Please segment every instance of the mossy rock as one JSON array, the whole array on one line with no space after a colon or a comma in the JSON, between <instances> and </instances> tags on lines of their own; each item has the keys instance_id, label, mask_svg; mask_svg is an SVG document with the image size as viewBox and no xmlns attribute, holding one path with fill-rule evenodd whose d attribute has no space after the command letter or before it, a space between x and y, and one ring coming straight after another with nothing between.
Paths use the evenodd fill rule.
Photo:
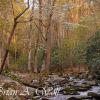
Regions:
<instances>
[{"instance_id":1,"label":"mossy rock","mask_svg":"<svg viewBox=\"0 0 100 100\"><path fill-rule=\"evenodd\" d=\"M92 87L90 85L84 84L78 87L75 87L77 91L86 91L90 89Z\"/></svg>"},{"instance_id":2,"label":"mossy rock","mask_svg":"<svg viewBox=\"0 0 100 100\"><path fill-rule=\"evenodd\" d=\"M16 89L17 85L15 82L8 82L10 83L5 83L3 86L4 89L13 88L11 89Z\"/></svg>"},{"instance_id":3,"label":"mossy rock","mask_svg":"<svg viewBox=\"0 0 100 100\"><path fill-rule=\"evenodd\" d=\"M63 90L63 94L66 95L77 95L78 93L76 89L77 88L72 87L74 88L68 87L67 87Z\"/></svg>"}]
</instances>

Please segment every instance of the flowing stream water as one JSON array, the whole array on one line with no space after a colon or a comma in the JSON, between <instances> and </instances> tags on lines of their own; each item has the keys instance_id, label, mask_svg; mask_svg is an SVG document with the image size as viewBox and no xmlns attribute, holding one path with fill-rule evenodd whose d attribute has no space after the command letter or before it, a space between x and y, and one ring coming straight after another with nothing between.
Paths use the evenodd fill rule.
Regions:
<instances>
[{"instance_id":1,"label":"flowing stream water","mask_svg":"<svg viewBox=\"0 0 100 100\"><path fill-rule=\"evenodd\" d=\"M49 100L66 100L71 97L83 96L87 96L87 95L89 92L100 93L100 85L96 86L91 86L93 87L89 90L84 92L79 92L79 95L66 95L60 94L54 97L49 98Z\"/></svg>"}]
</instances>

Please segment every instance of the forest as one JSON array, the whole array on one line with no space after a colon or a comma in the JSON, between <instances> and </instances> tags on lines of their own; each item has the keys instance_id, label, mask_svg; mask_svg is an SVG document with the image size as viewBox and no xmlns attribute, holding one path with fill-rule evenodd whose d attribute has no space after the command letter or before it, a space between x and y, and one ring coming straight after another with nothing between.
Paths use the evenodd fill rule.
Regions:
<instances>
[{"instance_id":1,"label":"forest","mask_svg":"<svg viewBox=\"0 0 100 100\"><path fill-rule=\"evenodd\" d=\"M100 0L0 0L0 100L100 100Z\"/></svg>"}]
</instances>

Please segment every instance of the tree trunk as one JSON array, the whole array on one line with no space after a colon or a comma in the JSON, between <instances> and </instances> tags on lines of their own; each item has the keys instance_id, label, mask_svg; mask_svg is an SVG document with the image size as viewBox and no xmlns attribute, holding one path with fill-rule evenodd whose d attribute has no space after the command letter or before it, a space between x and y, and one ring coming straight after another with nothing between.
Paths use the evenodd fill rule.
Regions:
<instances>
[{"instance_id":1,"label":"tree trunk","mask_svg":"<svg viewBox=\"0 0 100 100\"><path fill-rule=\"evenodd\" d=\"M38 47L37 47L34 54L34 72L37 73L38 71L38 50L37 52ZM37 44L38 44L38 43L37 42Z\"/></svg>"},{"instance_id":2,"label":"tree trunk","mask_svg":"<svg viewBox=\"0 0 100 100\"><path fill-rule=\"evenodd\" d=\"M31 44L31 38L29 42L29 46L28 59L28 71L31 72L32 70L31 62L32 58L31 60L32 56L31 58L32 55Z\"/></svg>"},{"instance_id":3,"label":"tree trunk","mask_svg":"<svg viewBox=\"0 0 100 100\"><path fill-rule=\"evenodd\" d=\"M0 74L1 74L4 68L5 63L8 55L10 46L12 39L13 36L17 25L19 23L17 22L20 17L29 9L29 0L27 2L28 6L20 13L15 17L14 18L14 24L12 28L11 33L8 40L8 45L6 46L8 46L5 52L4 58L2 64L1 65ZM12 0L11 2L12 6L13 14L14 16L14 12Z\"/></svg>"},{"instance_id":4,"label":"tree trunk","mask_svg":"<svg viewBox=\"0 0 100 100\"><path fill-rule=\"evenodd\" d=\"M32 49L31 49L32 48L32 38L31 37L32 37L32 21L31 21L31 18L33 18L33 13L30 15L30 27L29 27L29 32L28 32L28 40L29 40L29 50L28 50L28 70L29 72L32 72L32 66L31 63L32 61L31 60L32 60ZM34 2L33 2L33 8L32 8L32 12L34 10ZM34 0L33 0L34 1Z\"/></svg>"},{"instance_id":5,"label":"tree trunk","mask_svg":"<svg viewBox=\"0 0 100 100\"><path fill-rule=\"evenodd\" d=\"M0 74L2 73L6 60L8 55L9 51L10 44L14 33L17 25L17 23L14 19L14 24L12 29L11 34L8 41L8 48L6 49L3 61L1 65Z\"/></svg>"},{"instance_id":6,"label":"tree trunk","mask_svg":"<svg viewBox=\"0 0 100 100\"><path fill-rule=\"evenodd\" d=\"M45 67L48 73L49 71L49 70L51 59L51 24L52 20L53 10L55 3L56 0L53 1L53 4L52 1L53 0L48 0L47 2L48 6L47 11L47 18L48 24L46 36L47 41L46 42L46 48L47 46L46 51L46 56ZM49 8L53 7L52 8L52 9Z\"/></svg>"},{"instance_id":7,"label":"tree trunk","mask_svg":"<svg viewBox=\"0 0 100 100\"><path fill-rule=\"evenodd\" d=\"M51 56L51 30L49 26L49 29L47 31L47 42L46 46L47 44L46 53L46 66L45 64L46 70L48 70L50 66Z\"/></svg>"},{"instance_id":8,"label":"tree trunk","mask_svg":"<svg viewBox=\"0 0 100 100\"><path fill-rule=\"evenodd\" d=\"M36 43L34 54L34 60L33 58L34 62L34 72L37 73L38 71L38 52L39 40L39 34L38 32Z\"/></svg>"},{"instance_id":9,"label":"tree trunk","mask_svg":"<svg viewBox=\"0 0 100 100\"><path fill-rule=\"evenodd\" d=\"M2 52L1 43L0 45L0 65L1 67L2 57Z\"/></svg>"},{"instance_id":10,"label":"tree trunk","mask_svg":"<svg viewBox=\"0 0 100 100\"><path fill-rule=\"evenodd\" d=\"M43 34L39 32L42 32L42 22L41 24L42 18L42 0L39 0L39 29L37 37L36 46L34 54L34 72L36 72L37 74L38 70L38 50L39 44L40 34Z\"/></svg>"}]
</instances>

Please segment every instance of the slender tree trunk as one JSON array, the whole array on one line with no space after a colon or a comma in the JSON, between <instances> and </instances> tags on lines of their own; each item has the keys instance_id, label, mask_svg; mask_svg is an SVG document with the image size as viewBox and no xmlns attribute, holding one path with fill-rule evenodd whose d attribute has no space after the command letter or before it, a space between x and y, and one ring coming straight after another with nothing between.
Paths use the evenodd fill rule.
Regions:
<instances>
[{"instance_id":1,"label":"slender tree trunk","mask_svg":"<svg viewBox=\"0 0 100 100\"><path fill-rule=\"evenodd\" d=\"M29 25L30 23L29 27L28 38L29 42L28 46L29 44L28 57L28 71L31 72L32 72L32 66L31 64L32 60L31 62L32 58L32 48L31 50L32 46L32 37L31 39L32 35L32 23L31 19L33 18L34 6L34 0L33 1L33 3L32 12L30 16L30 21Z\"/></svg>"},{"instance_id":2,"label":"slender tree trunk","mask_svg":"<svg viewBox=\"0 0 100 100\"><path fill-rule=\"evenodd\" d=\"M0 65L1 67L2 57L2 52L1 43L0 45Z\"/></svg>"},{"instance_id":3,"label":"slender tree trunk","mask_svg":"<svg viewBox=\"0 0 100 100\"><path fill-rule=\"evenodd\" d=\"M38 71L38 53L37 48L38 50L38 44L37 46L38 42L37 40L37 44L35 45L37 45L35 50L34 57L34 72L37 73Z\"/></svg>"},{"instance_id":4,"label":"slender tree trunk","mask_svg":"<svg viewBox=\"0 0 100 100\"><path fill-rule=\"evenodd\" d=\"M31 55L32 57L32 52L31 48L32 42L30 41L32 41L30 36L29 41L29 45L28 58L28 71L31 72L32 70L31 62L32 58Z\"/></svg>"},{"instance_id":5,"label":"slender tree trunk","mask_svg":"<svg viewBox=\"0 0 100 100\"><path fill-rule=\"evenodd\" d=\"M43 34L39 32L42 32L42 0L39 0L39 29L37 37L36 46L34 54L34 72L38 73L36 72L38 72L38 51L39 43L40 39L39 41L40 37L40 34Z\"/></svg>"},{"instance_id":6,"label":"slender tree trunk","mask_svg":"<svg viewBox=\"0 0 100 100\"><path fill-rule=\"evenodd\" d=\"M28 71L31 72L31 49L28 54Z\"/></svg>"},{"instance_id":7,"label":"slender tree trunk","mask_svg":"<svg viewBox=\"0 0 100 100\"><path fill-rule=\"evenodd\" d=\"M7 70L10 64L9 57L9 52L7 58L5 65L5 69Z\"/></svg>"},{"instance_id":8,"label":"slender tree trunk","mask_svg":"<svg viewBox=\"0 0 100 100\"><path fill-rule=\"evenodd\" d=\"M17 23L14 19L14 24L12 29L11 34L8 41L8 46L5 52L4 58L2 64L1 63L0 75L2 72L6 61L9 51L10 44L14 33L17 25Z\"/></svg>"},{"instance_id":9,"label":"slender tree trunk","mask_svg":"<svg viewBox=\"0 0 100 100\"><path fill-rule=\"evenodd\" d=\"M34 60L33 58L34 62L34 72L37 73L38 71L38 52L39 40L39 34L38 32L36 43L34 54Z\"/></svg>"},{"instance_id":10,"label":"slender tree trunk","mask_svg":"<svg viewBox=\"0 0 100 100\"><path fill-rule=\"evenodd\" d=\"M13 36L17 25L19 23L17 22L20 17L29 9L29 0L27 0L27 2L28 6L20 13L15 17L14 18L14 23L12 28L11 33L8 40L8 45L6 46L8 46L5 52L4 58L2 64L1 65L0 74L1 74L4 68L4 66L6 62L6 61L9 51L10 46L12 39ZM12 1L11 2L12 6L13 14L14 16L14 11Z\"/></svg>"},{"instance_id":11,"label":"slender tree trunk","mask_svg":"<svg viewBox=\"0 0 100 100\"><path fill-rule=\"evenodd\" d=\"M51 58L51 28L50 27L52 26L49 26L49 29L47 31L47 42L46 46L47 44L46 53L46 66L45 64L46 70L49 70Z\"/></svg>"},{"instance_id":12,"label":"slender tree trunk","mask_svg":"<svg viewBox=\"0 0 100 100\"><path fill-rule=\"evenodd\" d=\"M53 10L54 7L52 7L56 4L55 3L56 0L53 1L53 4L52 1L53 0L48 0L47 2L48 6L47 11L47 18L48 24L46 36L47 41L46 42L46 48L47 46L46 51L46 56L45 67L47 71L48 73L49 71L49 70L51 59L51 24L52 20ZM53 9L50 9L51 8Z\"/></svg>"},{"instance_id":13,"label":"slender tree trunk","mask_svg":"<svg viewBox=\"0 0 100 100\"><path fill-rule=\"evenodd\" d=\"M32 48L31 50L32 46L32 37L31 39L32 35L32 24L33 24L31 19L33 19L34 13L34 5L35 1L33 0L33 4L32 2L33 6L32 4L32 10L31 8L32 12L30 16L30 27L28 36L29 38L29 45L28 58L28 71L31 72L33 71L32 64ZM34 58L33 58L34 60L36 59ZM35 53L34 52L34 54L35 54Z\"/></svg>"}]
</instances>

